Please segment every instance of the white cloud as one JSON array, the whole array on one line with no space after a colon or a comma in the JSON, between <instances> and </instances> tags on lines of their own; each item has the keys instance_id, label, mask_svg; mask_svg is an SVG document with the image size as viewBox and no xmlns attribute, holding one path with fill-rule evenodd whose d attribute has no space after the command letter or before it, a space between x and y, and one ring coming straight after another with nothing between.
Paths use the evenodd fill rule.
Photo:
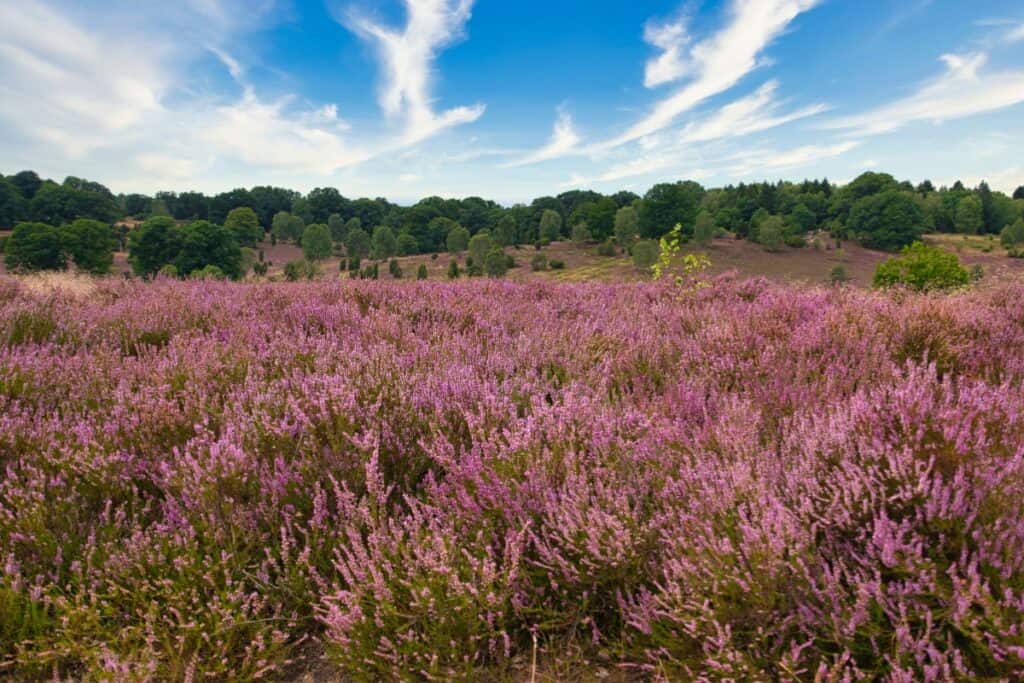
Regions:
<instances>
[{"instance_id":1,"label":"white cloud","mask_svg":"<svg viewBox=\"0 0 1024 683\"><path fill-rule=\"evenodd\" d=\"M732 88L746 75L758 66L759 55L776 38L780 35L799 14L814 7L821 0L732 0L728 24L717 33L693 45L686 57L687 73L692 75L691 80L674 94L658 102L650 113L620 136L608 142L605 146L619 146L656 132L670 125L678 116L711 97Z\"/></svg>"},{"instance_id":2,"label":"white cloud","mask_svg":"<svg viewBox=\"0 0 1024 683\"><path fill-rule=\"evenodd\" d=\"M470 17L473 0L404 0L407 17L406 25L399 31L382 25L352 10L342 22L361 37L373 43L378 51L384 73L384 80L379 97L380 105L389 117L403 117L405 122L404 143L411 144L424 140L449 127L476 121L484 113L484 105L461 106L439 113L434 111L431 96L431 71L438 51L462 37L465 25Z\"/></svg>"},{"instance_id":3,"label":"white cloud","mask_svg":"<svg viewBox=\"0 0 1024 683\"><path fill-rule=\"evenodd\" d=\"M1021 23L1008 31L1005 35L1004 40L1011 43L1015 42L1024 41L1024 23Z\"/></svg>"},{"instance_id":4,"label":"white cloud","mask_svg":"<svg viewBox=\"0 0 1024 683\"><path fill-rule=\"evenodd\" d=\"M169 85L170 71L160 58L161 50L127 40L101 40L41 2L24 0L17 3L0 3L0 116L26 135L62 148L74 159L103 144L110 137L138 124L149 115L161 110L161 100Z\"/></svg>"},{"instance_id":5,"label":"white cloud","mask_svg":"<svg viewBox=\"0 0 1024 683\"><path fill-rule=\"evenodd\" d=\"M819 145L813 144L782 151L772 150L759 150L734 156L732 162L727 168L728 173L737 176L743 176L755 173L762 177L765 171L783 169L807 167L819 161L839 156L859 146L860 141L845 141L828 145Z\"/></svg>"},{"instance_id":6,"label":"white cloud","mask_svg":"<svg viewBox=\"0 0 1024 683\"><path fill-rule=\"evenodd\" d=\"M207 116L199 132L200 138L214 148L249 163L265 167L293 169L325 173L366 160L372 156L369 152L350 149L339 134L316 120L324 118L324 109L297 117L288 114L285 110L290 100L286 98L270 103L260 101L251 88L247 88L242 100L236 103L217 107Z\"/></svg>"},{"instance_id":7,"label":"white cloud","mask_svg":"<svg viewBox=\"0 0 1024 683\"><path fill-rule=\"evenodd\" d=\"M530 153L522 158L506 165L510 167L532 164L550 160L563 156L576 150L581 140L575 129L571 115L564 108L560 108L549 142L543 147Z\"/></svg>"},{"instance_id":8,"label":"white cloud","mask_svg":"<svg viewBox=\"0 0 1024 683\"><path fill-rule=\"evenodd\" d=\"M966 187L977 187L983 180L990 185L991 189L1003 192L1007 194L1012 194L1016 188L1024 186L1024 167L1016 166L996 171L977 174L970 174L962 177L941 179L934 183L938 186L951 186L959 179Z\"/></svg>"},{"instance_id":9,"label":"white cloud","mask_svg":"<svg viewBox=\"0 0 1024 683\"><path fill-rule=\"evenodd\" d=\"M689 40L685 19L680 19L664 23L648 22L645 28L644 40L651 45L660 49L662 53L646 62L644 84L648 89L674 81L687 74L689 67L683 52Z\"/></svg>"},{"instance_id":10,"label":"white cloud","mask_svg":"<svg viewBox=\"0 0 1024 683\"><path fill-rule=\"evenodd\" d=\"M680 137L683 142L692 143L745 135L769 129L794 121L816 115L828 109L824 104L811 105L785 114L779 114L780 103L774 98L779 84L775 81L768 81L752 94L725 105L714 114L700 121L691 123L684 127Z\"/></svg>"},{"instance_id":11,"label":"white cloud","mask_svg":"<svg viewBox=\"0 0 1024 683\"><path fill-rule=\"evenodd\" d=\"M678 131L646 136L638 141L643 153L622 163L614 165L592 180L606 182L626 178L646 175L680 166L683 161L693 156L694 148L714 141L743 136L777 127L804 118L816 115L826 110L825 105L817 104L786 113L779 112L782 105L775 97L779 84L770 80L751 94L730 103L704 117L691 122Z\"/></svg>"},{"instance_id":12,"label":"white cloud","mask_svg":"<svg viewBox=\"0 0 1024 683\"><path fill-rule=\"evenodd\" d=\"M1024 70L991 72L982 71L988 57L983 52L965 55L946 54L941 57L947 69L941 76L923 85L911 95L869 111L827 122L822 127L829 129L850 131L857 135L877 134L893 131L912 123L924 121L939 122L971 116L1000 109L1024 102Z\"/></svg>"}]
</instances>

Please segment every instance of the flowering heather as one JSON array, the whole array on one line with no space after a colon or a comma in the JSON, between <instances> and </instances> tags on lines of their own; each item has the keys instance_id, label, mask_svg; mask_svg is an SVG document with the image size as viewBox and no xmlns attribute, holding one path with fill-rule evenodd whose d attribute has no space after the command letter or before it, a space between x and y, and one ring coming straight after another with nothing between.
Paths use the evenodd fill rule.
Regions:
<instances>
[{"instance_id":1,"label":"flowering heather","mask_svg":"<svg viewBox=\"0 0 1024 683\"><path fill-rule=\"evenodd\" d=\"M604 658L645 679L899 681L1024 678L1024 284L942 296L799 288L725 278L695 292L664 285L337 282L263 286L205 282L107 283L86 294L34 292L9 279L0 285L0 678L74 677L95 680L243 680L287 676L290 661L321 649L353 680L491 678L531 660L534 638L543 662L571 651Z\"/></svg>"}]
</instances>

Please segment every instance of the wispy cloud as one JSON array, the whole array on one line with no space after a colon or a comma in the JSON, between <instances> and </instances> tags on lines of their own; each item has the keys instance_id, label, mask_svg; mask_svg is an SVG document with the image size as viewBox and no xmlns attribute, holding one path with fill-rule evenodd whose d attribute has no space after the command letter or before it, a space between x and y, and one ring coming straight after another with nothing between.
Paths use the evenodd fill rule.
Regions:
<instances>
[{"instance_id":1,"label":"wispy cloud","mask_svg":"<svg viewBox=\"0 0 1024 683\"><path fill-rule=\"evenodd\" d=\"M733 0L730 6L728 22L720 31L690 47L685 59L686 74L691 76L690 81L675 93L657 103L649 114L618 137L605 144L610 147L618 146L657 132L672 124L678 116L710 98L731 88L758 66L761 52L784 31L796 17L818 4L819 0Z\"/></svg>"},{"instance_id":2,"label":"wispy cloud","mask_svg":"<svg viewBox=\"0 0 1024 683\"><path fill-rule=\"evenodd\" d=\"M662 23L650 21L645 27L644 40L661 51L659 55L652 58L646 63L644 84L648 89L674 81L687 74L689 65L683 51L690 41L685 18L681 17L671 21Z\"/></svg>"},{"instance_id":3,"label":"wispy cloud","mask_svg":"<svg viewBox=\"0 0 1024 683\"><path fill-rule=\"evenodd\" d=\"M729 103L707 118L689 124L681 131L680 140L687 143L704 142L729 137L736 137L746 135L776 127L790 122L820 114L829 108L823 104L815 104L785 113L780 113L781 104L775 97L778 87L778 82L773 80L764 84L751 95Z\"/></svg>"},{"instance_id":4,"label":"wispy cloud","mask_svg":"<svg viewBox=\"0 0 1024 683\"><path fill-rule=\"evenodd\" d=\"M837 157L860 146L861 142L852 140L826 145L810 144L786 150L757 150L733 156L726 168L728 173L735 176L744 176L756 173L760 178L767 171L805 167L826 159Z\"/></svg>"},{"instance_id":5,"label":"wispy cloud","mask_svg":"<svg viewBox=\"0 0 1024 683\"><path fill-rule=\"evenodd\" d=\"M782 126L788 123L819 114L828 108L822 104L812 105L788 112L781 112L783 104L775 98L779 84L775 81L769 81L752 93L689 123L678 131L671 131L640 139L641 154L624 162L613 165L591 180L604 182L645 175L680 167L684 162L691 163L695 147L723 139L740 137Z\"/></svg>"},{"instance_id":6,"label":"wispy cloud","mask_svg":"<svg viewBox=\"0 0 1024 683\"><path fill-rule=\"evenodd\" d=\"M1004 40L1011 43L1024 41L1024 23L1020 23L1020 24L1006 32Z\"/></svg>"},{"instance_id":7,"label":"wispy cloud","mask_svg":"<svg viewBox=\"0 0 1024 683\"><path fill-rule=\"evenodd\" d=\"M572 118L568 111L564 108L559 108L557 117L550 140L545 146L532 152L522 158L505 165L509 167L520 166L542 162L561 157L578 149L581 139L575 129Z\"/></svg>"},{"instance_id":8,"label":"wispy cloud","mask_svg":"<svg viewBox=\"0 0 1024 683\"><path fill-rule=\"evenodd\" d=\"M158 48L146 52L145 45L126 40L108 41L99 39L42 2L25 0L18 3L0 3L0 116L26 135L61 147L72 157L80 156L100 145L110 136L126 130L162 108L161 100L170 85L170 70Z\"/></svg>"},{"instance_id":9,"label":"wispy cloud","mask_svg":"<svg viewBox=\"0 0 1024 683\"><path fill-rule=\"evenodd\" d=\"M862 113L829 121L823 124L825 129L845 130L857 135L879 134L896 130L912 123L924 121L941 122L993 111L1024 102L1024 70L1014 70L990 72L983 70L988 57L983 52L965 55L946 54L941 57L947 68L942 75L924 84L909 96Z\"/></svg>"},{"instance_id":10,"label":"wispy cloud","mask_svg":"<svg viewBox=\"0 0 1024 683\"><path fill-rule=\"evenodd\" d=\"M379 99L381 107L389 117L403 117L405 124L404 142L411 144L424 140L447 128L475 121L484 113L484 105L461 106L438 113L434 111L431 95L431 73L438 51L460 39L471 13L473 0L404 0L407 17L406 25L400 30L387 27L365 16L358 9L350 9L342 18L342 22L358 35L374 44L381 60L384 77Z\"/></svg>"}]
</instances>

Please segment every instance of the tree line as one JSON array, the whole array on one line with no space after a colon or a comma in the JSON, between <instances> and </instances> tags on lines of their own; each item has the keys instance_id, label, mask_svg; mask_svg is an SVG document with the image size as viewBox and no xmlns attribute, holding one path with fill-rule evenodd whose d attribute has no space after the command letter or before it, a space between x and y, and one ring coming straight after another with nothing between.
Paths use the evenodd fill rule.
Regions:
<instances>
[{"instance_id":1,"label":"tree line","mask_svg":"<svg viewBox=\"0 0 1024 683\"><path fill-rule=\"evenodd\" d=\"M919 240L923 233L1001 234L1007 246L1024 245L1024 186L1007 196L983 183L971 189L958 182L948 187L935 187L929 180L915 185L884 173L866 172L843 186L823 180L764 182L709 188L690 180L656 184L642 196L628 191L607 195L587 190L574 190L508 207L480 197L457 199L428 197L408 207L380 198L348 198L335 188L317 188L306 194L278 187L260 186L210 195L197 192L116 195L99 183L71 176L60 183L23 171L0 179L0 228L16 228L4 247L9 268L61 268L69 261L92 272L104 272L108 250L127 245L136 273L147 275L171 265L182 276L214 265L229 277L238 277L245 268L248 249L265 240L299 243L312 261L336 254L358 259L468 250L471 239L483 234L491 247L545 243L564 239L601 244L610 253L642 244L641 252L679 223L682 239L705 243L723 234L760 243L768 250L804 246L811 232L820 231L876 249L896 251ZM127 232L110 227L126 217L144 221L142 227Z\"/></svg>"}]
</instances>

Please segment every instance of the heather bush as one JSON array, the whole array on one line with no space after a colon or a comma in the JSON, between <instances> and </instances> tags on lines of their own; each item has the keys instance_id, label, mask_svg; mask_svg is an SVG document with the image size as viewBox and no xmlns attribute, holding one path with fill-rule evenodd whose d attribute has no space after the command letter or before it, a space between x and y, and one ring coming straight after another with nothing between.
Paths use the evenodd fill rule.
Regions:
<instances>
[{"instance_id":1,"label":"heather bush","mask_svg":"<svg viewBox=\"0 0 1024 683\"><path fill-rule=\"evenodd\" d=\"M926 293L790 286L724 276L699 289L664 280L634 284L566 284L488 279L400 283L365 280L242 284L213 280L100 281L87 293L33 291L15 278L0 281L0 679L251 680L293 677L289 663L324 650L341 680L522 680L536 641L542 663L577 656L654 680L1021 680L1024 672L1024 356L1024 285L1013 283Z\"/></svg>"}]
</instances>

